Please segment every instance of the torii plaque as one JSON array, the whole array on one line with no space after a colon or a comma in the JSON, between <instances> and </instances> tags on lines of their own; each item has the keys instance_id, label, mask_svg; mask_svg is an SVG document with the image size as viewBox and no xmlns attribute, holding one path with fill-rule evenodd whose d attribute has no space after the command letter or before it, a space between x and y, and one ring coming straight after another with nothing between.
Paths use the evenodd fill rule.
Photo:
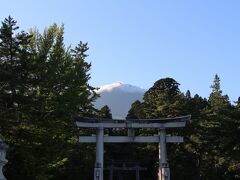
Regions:
<instances>
[{"instance_id":1,"label":"torii plaque","mask_svg":"<svg viewBox=\"0 0 240 180\"><path fill-rule=\"evenodd\" d=\"M79 136L79 143L96 143L96 159L94 173L94 180L103 180L104 149L104 143L159 143L159 167L158 180L170 180L170 170L168 165L167 158L166 143L178 143L183 142L183 137L179 136L174 136L166 135L166 129L171 128L180 128L185 127L187 120L188 122L191 118L190 115L178 117L173 118L155 119L134 119L120 120L110 119L88 118L83 118L76 116L72 117L76 121L76 125L81 128L96 128L96 136ZM112 136L104 135L104 128L123 128L128 129L128 136ZM135 129L139 128L154 128L159 130L159 134L152 136L135 136Z\"/></svg>"}]
</instances>

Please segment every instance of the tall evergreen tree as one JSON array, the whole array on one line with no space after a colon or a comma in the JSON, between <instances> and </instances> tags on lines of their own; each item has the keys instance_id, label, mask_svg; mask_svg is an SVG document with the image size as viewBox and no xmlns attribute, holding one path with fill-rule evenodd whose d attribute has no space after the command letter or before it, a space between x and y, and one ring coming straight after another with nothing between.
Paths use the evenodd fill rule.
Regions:
<instances>
[{"instance_id":1,"label":"tall evergreen tree","mask_svg":"<svg viewBox=\"0 0 240 180\"><path fill-rule=\"evenodd\" d=\"M217 92L222 93L220 85L220 79L218 75L216 74L214 78L213 84L210 86L212 88L212 92L214 93Z\"/></svg>"},{"instance_id":2,"label":"tall evergreen tree","mask_svg":"<svg viewBox=\"0 0 240 180\"><path fill-rule=\"evenodd\" d=\"M209 103L213 112L213 113L217 113L223 111L225 111L230 108L231 105L230 104L229 99L227 95L223 96L222 93L222 91L220 87L220 79L218 75L215 75L213 83L211 86L212 90L212 94L211 92L209 99Z\"/></svg>"},{"instance_id":3,"label":"tall evergreen tree","mask_svg":"<svg viewBox=\"0 0 240 180\"><path fill-rule=\"evenodd\" d=\"M88 83L90 76L89 72L91 65L86 60L88 47L86 43L80 42L78 46L74 49L65 48L63 36L64 32L63 26L59 27L55 24L51 26L41 34L36 31L32 31L30 37L26 32L15 33L18 28L15 21L10 17L5 19L0 30L0 93L0 114L1 119L0 124L1 132L11 148L8 155L9 163L7 167L7 179L62 179L76 179L76 175L82 178L87 178L87 171L81 175L78 170L65 177L66 168L71 166L70 159L87 152L83 149L77 151L76 147L78 130L75 125L70 119L72 114L87 115L91 115L94 111L92 103L96 97L94 90ZM89 163L82 158L79 163L86 167ZM84 167L80 172L84 172Z\"/></svg>"},{"instance_id":4,"label":"tall evergreen tree","mask_svg":"<svg viewBox=\"0 0 240 180\"><path fill-rule=\"evenodd\" d=\"M188 89L185 95L188 100L191 100L191 93Z\"/></svg>"},{"instance_id":5,"label":"tall evergreen tree","mask_svg":"<svg viewBox=\"0 0 240 180\"><path fill-rule=\"evenodd\" d=\"M112 119L112 114L110 108L106 105L104 106L100 109L98 113L98 117L102 118L111 119Z\"/></svg>"},{"instance_id":6,"label":"tall evergreen tree","mask_svg":"<svg viewBox=\"0 0 240 180\"><path fill-rule=\"evenodd\" d=\"M26 104L30 101L31 98L28 92L30 87L29 84L31 81L30 74L29 55L27 51L27 46L30 37L27 33L23 32L17 33L18 27L12 17L9 17L4 20L0 29L0 92L1 122L0 129L1 127L1 132L8 131L8 126L16 123L24 117L21 112L24 110L27 110Z\"/></svg>"},{"instance_id":7,"label":"tall evergreen tree","mask_svg":"<svg viewBox=\"0 0 240 180\"><path fill-rule=\"evenodd\" d=\"M173 79L171 78L166 78L156 81L154 84L144 95L144 102L146 107L145 109L147 118L156 118L173 116L177 116L185 114L184 108L185 106L185 100L184 95L180 92L179 87L180 84Z\"/></svg>"},{"instance_id":8,"label":"tall evergreen tree","mask_svg":"<svg viewBox=\"0 0 240 180\"><path fill-rule=\"evenodd\" d=\"M197 151L199 167L201 176L207 179L234 179L234 177L237 173L236 168L233 168L239 163L239 159L236 155L236 143L237 141L236 136L238 133L237 126L237 122L234 118L233 114L233 110L227 96L223 96L220 86L220 78L216 75L212 87L212 92L209 98L209 106L202 111L203 116L200 122L194 125L199 127L191 137L191 145L196 145L194 149L195 153Z\"/></svg>"}]
</instances>

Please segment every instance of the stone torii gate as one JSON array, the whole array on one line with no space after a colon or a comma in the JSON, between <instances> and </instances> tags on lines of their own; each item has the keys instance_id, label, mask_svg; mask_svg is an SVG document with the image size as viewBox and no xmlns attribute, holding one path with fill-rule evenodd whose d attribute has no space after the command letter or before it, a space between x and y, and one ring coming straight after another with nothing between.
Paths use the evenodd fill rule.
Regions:
<instances>
[{"instance_id":1,"label":"stone torii gate","mask_svg":"<svg viewBox=\"0 0 240 180\"><path fill-rule=\"evenodd\" d=\"M191 115L173 118L155 119L138 119L118 120L110 119L88 118L83 118L76 116L72 117L76 121L76 125L81 128L96 128L96 136L79 136L79 143L96 143L96 159L94 173L94 180L104 180L103 176L104 154L104 143L159 143L159 167L158 180L170 180L170 171L167 160L167 156L166 143L178 143L183 142L183 137L179 136L174 136L166 135L166 129L173 128L180 128L185 127L187 121L191 120ZM128 136L112 136L104 135L104 128L124 128L128 130ZM135 130L140 128L151 128L158 129L158 135L148 136L135 136Z\"/></svg>"}]
</instances>

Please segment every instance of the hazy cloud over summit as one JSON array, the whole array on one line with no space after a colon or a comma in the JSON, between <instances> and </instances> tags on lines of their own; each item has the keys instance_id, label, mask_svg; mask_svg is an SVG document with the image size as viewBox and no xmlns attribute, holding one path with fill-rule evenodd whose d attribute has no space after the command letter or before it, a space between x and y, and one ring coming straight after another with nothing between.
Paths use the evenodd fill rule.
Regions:
<instances>
[{"instance_id":1,"label":"hazy cloud over summit","mask_svg":"<svg viewBox=\"0 0 240 180\"><path fill-rule=\"evenodd\" d=\"M117 82L115 83L102 86L96 91L101 97L97 99L97 100L94 104L97 109L99 109L105 105L108 105L113 115L113 118L118 118L125 119L126 116L130 108L132 103L137 100L142 100L144 94L146 90L143 89L139 87L128 84L125 84L121 82Z\"/></svg>"}]
</instances>

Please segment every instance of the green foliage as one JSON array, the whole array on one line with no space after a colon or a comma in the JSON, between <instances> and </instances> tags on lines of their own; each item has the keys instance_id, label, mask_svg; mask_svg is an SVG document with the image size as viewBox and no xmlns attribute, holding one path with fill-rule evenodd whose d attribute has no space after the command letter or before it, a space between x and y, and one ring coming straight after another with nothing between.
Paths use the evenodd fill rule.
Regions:
<instances>
[{"instance_id":1,"label":"green foliage","mask_svg":"<svg viewBox=\"0 0 240 180\"><path fill-rule=\"evenodd\" d=\"M213 113L221 113L221 111L225 111L230 109L231 107L231 103L230 105L229 99L227 95L223 96L220 87L220 79L216 74L214 80L212 87L212 93L210 95L209 99L210 109L212 112Z\"/></svg>"},{"instance_id":2,"label":"green foliage","mask_svg":"<svg viewBox=\"0 0 240 180\"><path fill-rule=\"evenodd\" d=\"M71 119L71 114L87 115L93 114L94 110L92 103L96 97L93 87L89 86L88 82L90 78L89 72L91 65L86 60L88 47L86 43L80 42L75 49L65 48L64 41L64 29L63 25L59 27L55 24L46 29L42 35L36 30L32 30L30 34L23 32L17 33L18 28L15 21L10 17L5 19L0 30L0 89L1 94L0 99L0 107L1 119L0 124L1 132L5 139L11 148L8 154L9 164L6 166L8 179L56 179L61 173L58 169L63 169L72 164L68 162L75 157L78 151L76 149L78 131L74 123ZM88 167L87 162L82 159L82 163Z\"/></svg>"},{"instance_id":3,"label":"green foliage","mask_svg":"<svg viewBox=\"0 0 240 180\"><path fill-rule=\"evenodd\" d=\"M185 114L184 109L185 111L185 99L184 95L180 92L179 87L179 83L174 80L175 79L169 78L163 78L165 79L161 79L154 83L153 87L152 87L145 93L144 98L145 108L146 118L153 118L168 117L172 116L172 117L180 115Z\"/></svg>"},{"instance_id":4,"label":"green foliage","mask_svg":"<svg viewBox=\"0 0 240 180\"><path fill-rule=\"evenodd\" d=\"M134 102L131 106L130 110L128 112L126 119L138 119L143 118L145 117L144 108L144 103L142 103L138 100Z\"/></svg>"},{"instance_id":5,"label":"green foliage","mask_svg":"<svg viewBox=\"0 0 240 180\"><path fill-rule=\"evenodd\" d=\"M221 94L222 93L220 85L220 79L218 75L216 74L214 78L213 84L210 86L212 89L212 91L213 93L218 92Z\"/></svg>"},{"instance_id":6,"label":"green foliage","mask_svg":"<svg viewBox=\"0 0 240 180\"><path fill-rule=\"evenodd\" d=\"M104 106L100 109L98 113L98 117L101 118L112 119L112 114L110 108L106 105Z\"/></svg>"},{"instance_id":7,"label":"green foliage","mask_svg":"<svg viewBox=\"0 0 240 180\"><path fill-rule=\"evenodd\" d=\"M171 178L176 180L189 179L197 180L202 179L235 179L239 178L239 165L240 161L239 140L239 128L240 118L238 108L238 102L235 103L237 104L234 108L229 101L227 95L223 96L220 87L220 78L215 76L214 84L211 86L213 90L208 100L203 98L196 94L192 98L190 91L187 91L185 96L179 89L179 84L172 78L159 79L144 95L144 102L135 102L133 103L128 115L129 118L139 118L138 112L144 112L142 118L152 118L173 117L181 115L192 114L192 120L183 131L168 131L172 134L180 134L184 136L185 142L181 144L168 144L168 154L171 170ZM156 149L158 146L152 145L140 146L138 154L145 152L145 157L151 157L151 161L155 161L156 165L158 160ZM139 134L156 134L157 132L146 130L147 131L140 130ZM157 166L150 168L155 172L157 172ZM151 156L155 153L155 157ZM156 179L157 173L154 176ZM129 152L134 153L134 151Z\"/></svg>"}]
</instances>

